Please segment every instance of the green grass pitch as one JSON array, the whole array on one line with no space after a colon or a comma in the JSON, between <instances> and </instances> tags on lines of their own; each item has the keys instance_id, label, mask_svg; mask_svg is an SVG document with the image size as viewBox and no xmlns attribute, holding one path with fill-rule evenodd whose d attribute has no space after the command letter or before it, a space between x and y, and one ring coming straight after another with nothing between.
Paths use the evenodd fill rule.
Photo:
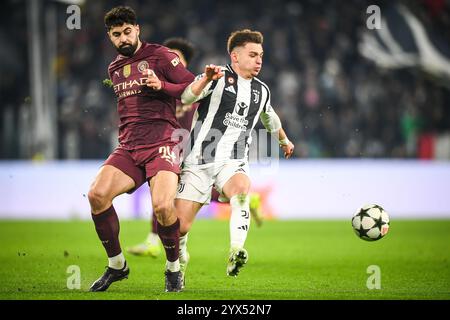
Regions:
<instances>
[{"instance_id":1,"label":"green grass pitch","mask_svg":"<svg viewBox=\"0 0 450 320\"><path fill-rule=\"evenodd\" d=\"M349 221L306 220L266 221L262 227L251 226L246 247L249 253L249 261L237 278L226 277L226 264L228 249L228 221L198 219L192 228L188 245L191 257L187 272L186 289L181 293L164 293L164 258L136 257L125 254L131 270L129 279L114 283L106 293L91 293L87 291L92 282L103 273L107 260L91 221L51 222L25 221L0 221L0 228L0 284L0 299L181 299L185 300L226 299L253 299L257 300L272 299L294 300L301 299L450 299L450 220L399 220L391 222L391 230L385 238L375 242L366 242L357 238L353 232ZM141 241L145 238L150 223L143 221L122 221L120 238L123 248ZM72 264L80 267L81 289L67 289L67 279L72 275L66 271ZM374 275L366 270L372 265L379 266L381 289L369 290L366 285L369 277Z\"/></svg>"}]
</instances>

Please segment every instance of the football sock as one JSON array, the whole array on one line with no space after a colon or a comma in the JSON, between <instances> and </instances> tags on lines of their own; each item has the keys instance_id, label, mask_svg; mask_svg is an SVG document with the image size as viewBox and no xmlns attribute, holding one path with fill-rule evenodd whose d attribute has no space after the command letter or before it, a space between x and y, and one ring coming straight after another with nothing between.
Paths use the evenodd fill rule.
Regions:
<instances>
[{"instance_id":1,"label":"football sock","mask_svg":"<svg viewBox=\"0 0 450 320\"><path fill-rule=\"evenodd\" d=\"M247 235L250 226L249 201L250 197L246 194L240 194L233 196L230 200L231 209L230 228L230 242L231 248L243 248Z\"/></svg>"},{"instance_id":2,"label":"football sock","mask_svg":"<svg viewBox=\"0 0 450 320\"><path fill-rule=\"evenodd\" d=\"M166 269L172 272L175 272L180 270L179 258L178 260L172 262L168 261L166 261Z\"/></svg>"},{"instance_id":3,"label":"football sock","mask_svg":"<svg viewBox=\"0 0 450 320\"><path fill-rule=\"evenodd\" d=\"M164 247L166 253L166 257L168 262L177 262L179 255L180 222L178 218L177 218L176 222L169 226L163 226L158 221L157 231L158 229L158 234Z\"/></svg>"},{"instance_id":4,"label":"football sock","mask_svg":"<svg viewBox=\"0 0 450 320\"><path fill-rule=\"evenodd\" d=\"M114 257L118 255L122 252L119 241L119 233L120 229L119 220L117 215L113 206L112 206L103 212L96 215L92 214L92 218L94 222L96 231L106 251L108 257Z\"/></svg>"},{"instance_id":5,"label":"football sock","mask_svg":"<svg viewBox=\"0 0 450 320\"><path fill-rule=\"evenodd\" d=\"M119 270L124 268L125 264L125 258L122 252L118 255L113 257L109 257L108 259L109 263L108 265L110 268Z\"/></svg>"},{"instance_id":6,"label":"football sock","mask_svg":"<svg viewBox=\"0 0 450 320\"><path fill-rule=\"evenodd\" d=\"M186 256L187 248L188 233L187 232L184 236L180 236L179 241L179 255L182 256Z\"/></svg>"}]
</instances>

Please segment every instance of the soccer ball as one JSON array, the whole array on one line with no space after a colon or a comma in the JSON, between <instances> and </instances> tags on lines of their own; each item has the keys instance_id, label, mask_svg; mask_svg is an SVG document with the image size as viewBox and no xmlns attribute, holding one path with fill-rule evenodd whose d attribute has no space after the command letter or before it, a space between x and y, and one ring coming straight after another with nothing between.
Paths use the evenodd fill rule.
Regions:
<instances>
[{"instance_id":1,"label":"soccer ball","mask_svg":"<svg viewBox=\"0 0 450 320\"><path fill-rule=\"evenodd\" d=\"M390 223L388 214L384 210L381 206L374 204L366 205L357 210L355 214L352 219L352 224L354 231L358 237L364 240L369 241L373 241L378 240L384 237L388 233Z\"/></svg>"}]
</instances>

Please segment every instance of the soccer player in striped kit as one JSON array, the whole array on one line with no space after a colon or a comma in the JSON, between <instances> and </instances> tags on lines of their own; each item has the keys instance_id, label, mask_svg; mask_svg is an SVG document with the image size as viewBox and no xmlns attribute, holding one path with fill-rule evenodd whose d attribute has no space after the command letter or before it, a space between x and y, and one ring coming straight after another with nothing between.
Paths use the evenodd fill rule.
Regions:
<instances>
[{"instance_id":1,"label":"soccer player in striped kit","mask_svg":"<svg viewBox=\"0 0 450 320\"><path fill-rule=\"evenodd\" d=\"M187 235L197 213L203 205L209 203L212 185L219 191L223 199L229 199L232 210L230 222L230 252L227 267L227 275L236 276L248 260L248 254L244 246L250 224L249 203L249 192L250 186L248 156L251 134L259 118L269 132L276 135L286 158L291 158L294 148L282 127L280 120L271 105L270 92L268 86L256 77L262 68L263 48L263 35L259 32L246 29L234 32L229 36L227 45L231 63L225 67L211 65L205 66L205 73L198 76L194 82L186 88L182 96L183 105L199 102L196 121L191 132L191 150L185 153L179 187L175 202L176 211L181 223L180 232L180 261L183 280L187 262Z\"/></svg>"},{"instance_id":2,"label":"soccer player in striped kit","mask_svg":"<svg viewBox=\"0 0 450 320\"><path fill-rule=\"evenodd\" d=\"M126 252L138 256L143 256L158 257L161 252L161 246L159 237L157 233L157 218L152 213L150 228L151 228L145 240L141 243L128 247ZM182 64L187 68L195 53L194 44L183 38L176 37L165 40L163 44L165 46L178 55ZM181 128L190 131L192 126L192 121L199 103L182 106L181 101L177 101L176 116ZM252 219L255 221L257 226L261 226L262 222L262 216L260 195L255 192L250 193L250 211ZM218 201L219 195L217 191L213 189L212 194L211 201ZM187 261L189 257L182 257ZM179 261L183 264L183 260Z\"/></svg>"}]
</instances>

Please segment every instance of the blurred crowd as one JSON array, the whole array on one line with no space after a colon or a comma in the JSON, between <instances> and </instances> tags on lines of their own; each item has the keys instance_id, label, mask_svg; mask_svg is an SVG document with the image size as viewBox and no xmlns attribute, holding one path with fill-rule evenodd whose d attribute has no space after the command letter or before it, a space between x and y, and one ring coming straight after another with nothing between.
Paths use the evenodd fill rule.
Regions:
<instances>
[{"instance_id":1,"label":"blurred crowd","mask_svg":"<svg viewBox=\"0 0 450 320\"><path fill-rule=\"evenodd\" d=\"M104 159L117 144L117 121L115 96L111 88L104 86L102 82L107 76L107 66L117 55L105 32L102 16L111 8L124 2L134 8L138 15L142 40L159 43L170 37L179 36L189 39L197 48L197 53L189 68L195 74L199 74L206 63L228 64L226 40L232 30L247 28L258 30L264 34L264 61L260 79L268 84L272 92L272 104L279 115L289 136L296 144L295 156L305 158L334 157L420 157L420 137L429 134L450 132L450 89L418 70L408 69L392 71L381 70L360 55L358 45L362 32L366 31L367 7L377 2L382 9L392 1L363 1L359 0L331 1L324 0L290 1L269 0L235 1L185 0L137 1L87 1L81 7L81 30L69 30L65 27L66 5L58 5L58 55L54 63L57 74L58 134L58 159ZM9 26L1 31L0 58L13 76L1 79L2 123L17 122L17 112L7 113L5 105L22 105L29 95L29 84L21 84L21 79L28 83L26 46L27 42L26 29L13 27L27 22L25 13L14 12L1 18ZM435 7L435 1L406 1L419 15L426 26L439 31L449 40L450 20L448 1L438 1L443 5ZM20 158L16 144L3 135L3 142L10 145L1 151L2 158Z\"/></svg>"}]
</instances>

